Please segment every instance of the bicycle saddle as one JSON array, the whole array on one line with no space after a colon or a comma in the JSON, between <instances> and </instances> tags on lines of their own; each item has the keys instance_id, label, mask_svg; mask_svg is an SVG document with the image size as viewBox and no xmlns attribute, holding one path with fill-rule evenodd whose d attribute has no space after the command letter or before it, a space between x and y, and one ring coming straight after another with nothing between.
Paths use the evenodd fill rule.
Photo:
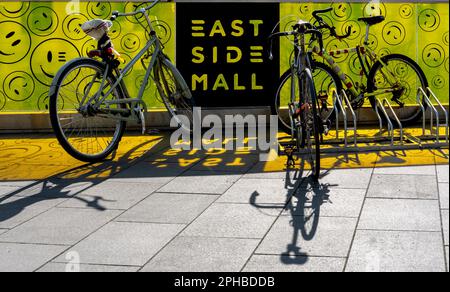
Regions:
<instances>
[{"instance_id":1,"label":"bicycle saddle","mask_svg":"<svg viewBox=\"0 0 450 292\"><path fill-rule=\"evenodd\" d=\"M382 22L386 19L385 18L384 16L373 16L371 17L364 17L357 19L360 21L364 22L368 25L374 25Z\"/></svg>"}]
</instances>

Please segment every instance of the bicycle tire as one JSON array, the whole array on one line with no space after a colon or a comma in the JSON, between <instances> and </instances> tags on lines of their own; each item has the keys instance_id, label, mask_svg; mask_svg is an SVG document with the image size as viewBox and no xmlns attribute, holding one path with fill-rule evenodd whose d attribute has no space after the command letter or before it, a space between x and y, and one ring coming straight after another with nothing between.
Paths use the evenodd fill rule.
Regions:
<instances>
[{"instance_id":1,"label":"bicycle tire","mask_svg":"<svg viewBox=\"0 0 450 292\"><path fill-rule=\"evenodd\" d=\"M378 74L379 70L383 68L383 64L389 65L396 61L401 62L395 66L400 66L402 62L410 67L416 75L417 80L420 84L414 84L417 88L411 88L412 85L402 81L407 89L406 92L408 100L402 100L406 102L411 102L417 106L416 108L412 107L410 114L406 113L402 114L400 111L401 109L397 109L396 113L403 126L407 126L415 124L420 118L421 109L416 100L416 90L418 89L419 85L426 91L428 85L428 81L423 71L417 63L409 57L399 54L391 54L381 58L381 62L379 61L374 64L369 74L368 83L368 92L370 93L374 92L378 89L377 84L377 79L380 75ZM369 99L372 107L375 111L377 107L376 97L372 96ZM387 112L392 123L395 125L398 124L388 108ZM402 71L396 70L391 70L398 74L405 73L407 66ZM386 117L381 113L382 120L387 121ZM427 108L427 104L423 103L426 111ZM392 92L387 96L392 98ZM407 78L411 78L410 74ZM401 75L397 78L401 79ZM405 93L401 96L404 97Z\"/></svg>"},{"instance_id":2,"label":"bicycle tire","mask_svg":"<svg viewBox=\"0 0 450 292\"><path fill-rule=\"evenodd\" d=\"M81 161L91 163L95 163L103 161L115 151L120 143L126 127L126 121L115 121L115 129L112 140L108 143L105 143L106 145L105 149L97 153L92 154L84 153L75 147L69 140L71 139L71 135L67 136L67 135L62 127L59 115L58 100L63 98L60 94L62 88L73 83L75 79L68 83L64 82L71 72L80 68L89 68L104 74L106 68L105 64L95 60L87 58L79 58L69 62L61 68L53 79L49 94L49 108L50 120L53 130L58 141L65 151L74 158ZM123 91L120 84L114 92L117 98L124 99ZM116 78L111 74L106 78L110 84L116 84ZM97 137L97 147L102 146ZM103 129L101 130L105 135L107 130ZM77 78L80 74L79 72L76 74ZM76 90L75 95L80 93ZM122 108L127 106L121 104ZM87 150L89 151L89 146L87 146ZM82 126L84 122L80 122ZM77 89L80 84L77 84Z\"/></svg>"},{"instance_id":3,"label":"bicycle tire","mask_svg":"<svg viewBox=\"0 0 450 292\"><path fill-rule=\"evenodd\" d=\"M289 126L290 122L288 123L287 118L285 121L280 114L280 98L281 92L283 87L290 78L292 78L291 70L287 70L280 79L278 88L276 93L275 98L271 105L271 109L272 115L277 115L279 118L279 129L288 134L291 134L291 127ZM317 70L321 70L326 73L336 86L336 91L341 92L343 88L342 82L334 71L328 66L320 62L314 61L312 65L313 71L312 70L313 76L317 74ZM335 107L334 109L332 98L333 98L330 94L327 102L330 106L329 110L325 116L321 114L322 121L328 119L332 122L334 122L336 118ZM333 88L332 87L326 88L329 94ZM321 83L325 84L326 76ZM317 91L317 86L315 86L315 87ZM323 89L323 86L319 87Z\"/></svg>"}]
</instances>

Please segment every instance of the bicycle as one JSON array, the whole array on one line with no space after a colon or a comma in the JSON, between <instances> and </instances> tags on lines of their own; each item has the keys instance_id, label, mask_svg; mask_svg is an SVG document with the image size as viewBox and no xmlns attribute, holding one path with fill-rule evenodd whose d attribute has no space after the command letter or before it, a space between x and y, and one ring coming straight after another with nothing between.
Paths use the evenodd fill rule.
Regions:
<instances>
[{"instance_id":1,"label":"bicycle","mask_svg":"<svg viewBox=\"0 0 450 292\"><path fill-rule=\"evenodd\" d=\"M118 69L122 62L121 58L115 51L107 33L99 41L98 50L90 51L87 57L78 58L68 62L59 70L54 79L49 92L51 124L58 140L65 151L78 160L92 163L104 160L118 148L128 122L136 122L142 126L142 132L145 133L145 113L147 109L143 96L151 78L157 87L157 91L169 113L174 119L178 126L189 132L192 124L192 112L194 101L190 89L182 76L163 51L164 47L154 28L148 12L162 0L155 0L150 6L128 13L113 12L110 21L96 20L97 26L84 31L92 36L106 27L111 27L119 17L136 17L145 18L148 27L140 23L148 35L148 40L145 46L123 69ZM146 74L136 98L131 98L124 81L125 77L140 59Z\"/></svg>"},{"instance_id":2,"label":"bicycle","mask_svg":"<svg viewBox=\"0 0 450 292\"><path fill-rule=\"evenodd\" d=\"M313 27L311 23L300 21L293 26L293 31L271 33L273 34L268 38L272 41L276 37L293 36L293 58L289 72L291 77L290 92L290 99L288 104L291 136L296 146L297 154L305 148L307 159L311 166L312 170L312 178L317 181L320 175L320 155L321 136L324 130L324 126L319 114L319 101L317 97L312 70L313 61L307 50L306 39L306 35L313 35L319 42L320 48L323 49L322 33ZM270 49L270 59L273 59L271 42Z\"/></svg>"},{"instance_id":3,"label":"bicycle","mask_svg":"<svg viewBox=\"0 0 450 292\"><path fill-rule=\"evenodd\" d=\"M428 88L428 81L423 71L418 64L409 57L399 54L392 54L380 57L369 46L370 27L386 20L383 16L362 17L358 20L366 24L366 32L363 45L344 49L327 52L318 46L316 37L311 38L308 48L308 53L313 60L311 64L312 73L316 83L316 91L320 104L320 117L330 127L336 117L336 111L340 111L339 107L335 106L333 92L341 93L344 88L354 109L358 109L364 106L365 100L369 100L372 107L375 111L381 106L377 101L377 97L389 98L396 104L394 108L399 119L403 125L410 125L418 121L421 116L421 108L417 105L416 94L416 88ZM280 116L280 128L287 133L291 133L290 120L283 115L283 94L289 98L289 82L292 78L292 73L289 69L282 75L277 93L272 108L272 113ZM359 75L361 81L354 83L335 61L334 57L344 54L356 54L361 67ZM340 40L350 37L353 28L349 27L345 35L340 35L336 32L336 28L326 23L320 15L331 12L333 7L322 10L313 11L314 27L324 34L329 33L333 37ZM394 124L397 122L389 109L385 110ZM367 84L363 80L367 78Z\"/></svg>"}]
</instances>

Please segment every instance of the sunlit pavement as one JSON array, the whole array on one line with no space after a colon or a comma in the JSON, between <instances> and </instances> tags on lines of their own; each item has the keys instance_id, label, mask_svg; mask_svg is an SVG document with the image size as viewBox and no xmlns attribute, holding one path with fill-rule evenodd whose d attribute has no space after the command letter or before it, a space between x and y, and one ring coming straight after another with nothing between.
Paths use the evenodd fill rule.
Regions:
<instances>
[{"instance_id":1,"label":"sunlit pavement","mask_svg":"<svg viewBox=\"0 0 450 292\"><path fill-rule=\"evenodd\" d=\"M286 157L281 157L272 162L260 162L257 153L243 149L236 151L178 151L169 149L167 134L147 136L126 136L112 159L101 164L85 165L68 156L51 136L26 138L0 137L0 271L53 271L78 270L77 260L81 271L448 271L449 178L448 151L433 150L337 155L325 154L322 160L324 171L319 185L312 184L308 177L308 166L301 163L294 169L286 170Z\"/></svg>"}]
</instances>

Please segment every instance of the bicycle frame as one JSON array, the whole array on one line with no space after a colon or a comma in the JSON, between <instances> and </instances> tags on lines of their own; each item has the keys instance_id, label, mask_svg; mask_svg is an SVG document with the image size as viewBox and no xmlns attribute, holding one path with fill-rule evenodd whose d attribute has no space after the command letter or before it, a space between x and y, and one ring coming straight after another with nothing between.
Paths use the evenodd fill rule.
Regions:
<instances>
[{"instance_id":1,"label":"bicycle frame","mask_svg":"<svg viewBox=\"0 0 450 292\"><path fill-rule=\"evenodd\" d=\"M125 104L129 104L131 109L135 108L140 105L143 105L146 112L147 108L143 99L144 92L150 80L151 74L155 67L158 58L160 58L163 49L159 39L154 30L149 16L147 10L143 9L140 11L145 17L150 29L148 42L142 50L127 64L123 70L115 70L118 76L116 81L102 98L100 97L105 87L106 80L111 72L111 64L107 62L104 76L103 76L99 91L93 97L89 99L88 104L93 104L94 108L99 109L101 112L100 117L110 118L118 120L131 121L136 121L138 118L137 113L132 110L116 108L117 109L100 109L100 105L106 105L108 108L110 105ZM128 72L136 65L153 46L154 48L152 58L148 67L142 84L137 97L131 99L123 81ZM116 100L106 100L106 98L112 94L120 85L124 92L126 99ZM121 116L116 116L122 113L131 113L132 118L128 118ZM94 76L93 80L89 86L86 94L88 94L93 85L97 76ZM85 104L86 96L84 96L81 104ZM128 14L121 14L121 16L126 16L134 13L130 13Z\"/></svg>"},{"instance_id":2,"label":"bicycle frame","mask_svg":"<svg viewBox=\"0 0 450 292\"><path fill-rule=\"evenodd\" d=\"M381 59L368 46L367 41L365 41L364 45L355 47L330 51L322 50L315 44L309 48L308 52L323 58L326 62L338 76L355 99L354 101L358 102L369 97L383 95L381 94L391 93L396 90L392 88L388 89L380 89L370 93L366 93L362 94L357 91L352 81L347 76L334 59L334 56L338 56L353 53L358 54L358 58L362 68L360 75L362 84L363 76L369 77L363 60L370 61L373 65L378 61L382 63L384 69L388 69ZM399 82L395 79L395 75L391 72L384 72L382 69L381 72L389 84L393 87Z\"/></svg>"}]
</instances>

